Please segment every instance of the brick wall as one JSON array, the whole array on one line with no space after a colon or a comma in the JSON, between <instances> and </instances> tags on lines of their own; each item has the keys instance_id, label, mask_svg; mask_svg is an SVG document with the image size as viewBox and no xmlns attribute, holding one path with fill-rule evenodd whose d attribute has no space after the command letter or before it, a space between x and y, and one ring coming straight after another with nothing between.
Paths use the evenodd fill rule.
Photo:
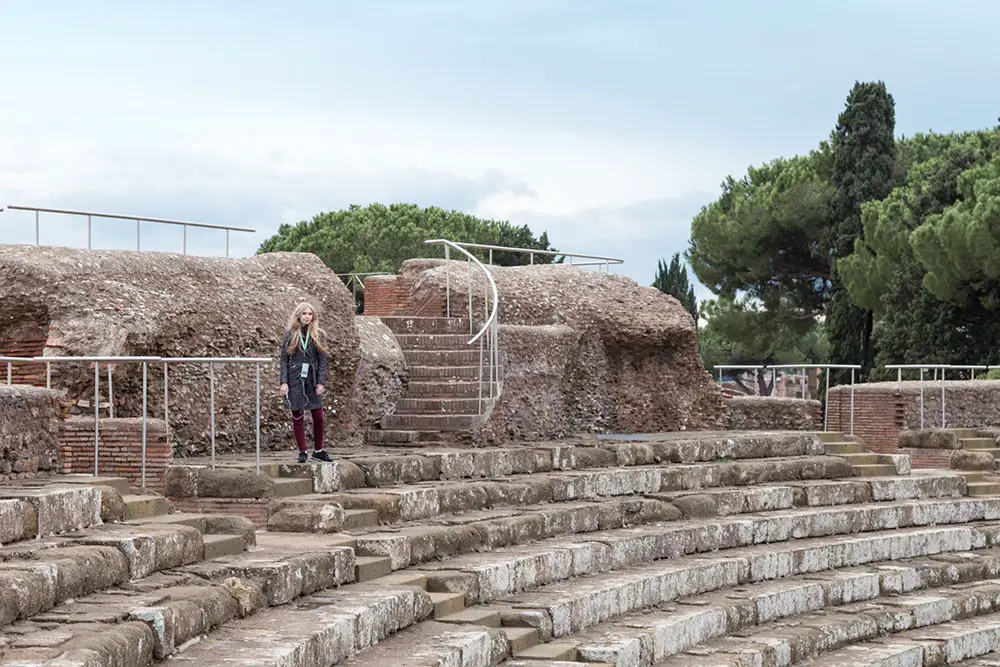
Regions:
<instances>
[{"instance_id":1,"label":"brick wall","mask_svg":"<svg viewBox=\"0 0 1000 667\"><path fill-rule=\"evenodd\" d=\"M948 450L900 448L893 451L893 453L910 454L911 463L911 467L916 468L950 468L950 459L953 452Z\"/></svg>"},{"instance_id":2,"label":"brick wall","mask_svg":"<svg viewBox=\"0 0 1000 667\"><path fill-rule=\"evenodd\" d=\"M364 316L375 316L409 315L414 316L444 316L446 312L446 301L444 293L430 292L416 298L412 293L413 280L416 274L410 274L386 276L370 276L364 280ZM460 307L458 301L462 295L457 291L460 283L464 288L465 284L456 279L452 292L453 314L461 315L467 307L466 299L462 299Z\"/></svg>"},{"instance_id":3,"label":"brick wall","mask_svg":"<svg viewBox=\"0 0 1000 667\"><path fill-rule=\"evenodd\" d=\"M142 458L142 419L102 418L99 423L98 474L126 477L132 487L139 488L141 484ZM74 417L64 420L59 438L60 471L65 474L75 473L92 474L94 470L94 417ZM172 448L166 439L164 421L157 419L147 419L146 460L146 487L155 491L162 491L165 472L172 458Z\"/></svg>"},{"instance_id":4,"label":"brick wall","mask_svg":"<svg viewBox=\"0 0 1000 667\"><path fill-rule=\"evenodd\" d=\"M394 314L405 300L409 290L409 285L395 274L390 276L380 275L367 277L364 281L364 315L373 316L389 316Z\"/></svg>"},{"instance_id":5,"label":"brick wall","mask_svg":"<svg viewBox=\"0 0 1000 667\"><path fill-rule=\"evenodd\" d=\"M46 338L34 338L32 339L0 339L0 356L15 357L29 357L42 356L45 348ZM21 363L11 363L12 377L12 383L45 387L45 364ZM7 363L0 363L0 382L7 383Z\"/></svg>"},{"instance_id":6,"label":"brick wall","mask_svg":"<svg viewBox=\"0 0 1000 667\"><path fill-rule=\"evenodd\" d=\"M861 387L856 387L854 398L854 434L862 438L871 451L886 453L900 453L898 449L898 435L904 429L905 415L905 405L900 395L892 391L862 391ZM851 433L851 398L850 387L835 387L830 390L828 405L828 430Z\"/></svg>"},{"instance_id":7,"label":"brick wall","mask_svg":"<svg viewBox=\"0 0 1000 667\"><path fill-rule=\"evenodd\" d=\"M855 385L855 434L861 437L872 451L884 453L909 453L914 468L950 467L950 451L898 449L898 435L903 430L921 428L921 402L923 406L923 428L938 428L942 426L941 383L928 380L923 385L918 381L868 383ZM980 428L1000 425L1000 381L975 380L945 382L944 425L951 428ZM829 430L850 433L850 386L831 387L829 398Z\"/></svg>"},{"instance_id":8,"label":"brick wall","mask_svg":"<svg viewBox=\"0 0 1000 667\"><path fill-rule=\"evenodd\" d=\"M242 516L252 521L258 529L266 529L270 499L233 499L211 498L169 498L174 505L176 511L188 513L225 514Z\"/></svg>"}]
</instances>

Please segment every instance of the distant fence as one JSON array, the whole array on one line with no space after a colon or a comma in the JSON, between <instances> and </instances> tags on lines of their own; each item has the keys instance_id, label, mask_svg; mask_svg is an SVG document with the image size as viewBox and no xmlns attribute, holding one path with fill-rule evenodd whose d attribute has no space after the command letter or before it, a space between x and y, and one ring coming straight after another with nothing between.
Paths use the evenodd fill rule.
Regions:
<instances>
[{"instance_id":1,"label":"distant fence","mask_svg":"<svg viewBox=\"0 0 1000 667\"><path fill-rule=\"evenodd\" d=\"M74 210L31 207L9 205L5 208L10 211L16 210L34 212L35 245L40 245L40 226L39 213L69 215L87 218L87 249L92 250L92 228L93 218L99 218L135 221L136 251L141 251L141 222L149 223L181 226L183 230L182 253L187 255L187 233L188 227L225 231L225 242L226 258L230 253L230 232L255 233L255 229L195 222L127 215L102 213ZM0 208L0 213L5 209Z\"/></svg>"}]
</instances>

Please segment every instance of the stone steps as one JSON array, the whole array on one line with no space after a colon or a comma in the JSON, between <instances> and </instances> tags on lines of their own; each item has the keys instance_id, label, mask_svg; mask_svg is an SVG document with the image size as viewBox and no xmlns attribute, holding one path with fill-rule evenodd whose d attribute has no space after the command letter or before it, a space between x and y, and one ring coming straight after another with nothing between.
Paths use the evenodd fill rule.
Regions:
<instances>
[{"instance_id":1,"label":"stone steps","mask_svg":"<svg viewBox=\"0 0 1000 667\"><path fill-rule=\"evenodd\" d=\"M920 591L919 599L937 595L935 588L968 584L995 577L1000 571L1000 550L994 548L954 555L950 559L939 556L901 561L890 561L863 568L842 568L814 574L758 583L686 598L642 612L626 614L559 641L574 646L580 659L641 667L648 667L675 656L691 656L686 652L695 646L707 653L712 649L704 645L711 640L731 635L756 637L766 623L787 619L800 624L802 615L842 605L873 601L877 604L899 605L899 596Z\"/></svg>"},{"instance_id":2,"label":"stone steps","mask_svg":"<svg viewBox=\"0 0 1000 667\"><path fill-rule=\"evenodd\" d=\"M489 352L484 350L481 357L478 345L474 348L436 349L403 349L404 356L408 365L413 366L460 367L479 367L481 358L484 366L489 364Z\"/></svg>"},{"instance_id":3,"label":"stone steps","mask_svg":"<svg viewBox=\"0 0 1000 667\"><path fill-rule=\"evenodd\" d=\"M859 643L878 638L881 644L892 644L909 635L917 639L917 633L909 632L920 627L919 639L925 639L939 631L942 624L947 624L947 632L953 633L962 626L966 630L953 636L964 635L968 629L979 630L990 626L990 640L1000 641L1000 595L1000 580L967 583L960 587L935 588L916 594L877 599L872 602L845 604L796 616L791 620L766 623L748 632L738 632L729 637L710 641L699 647L699 655L716 659L733 660L732 664L776 654L788 657L774 661L776 667L801 663L817 658L822 661L852 656L855 661L863 662L862 654L874 646ZM680 654L658 663L662 667L684 667L689 664L691 655ZM978 653L961 650L952 654L953 659L963 659ZM968 622L979 616L982 623ZM838 650L852 644L848 651Z\"/></svg>"},{"instance_id":4,"label":"stone steps","mask_svg":"<svg viewBox=\"0 0 1000 667\"><path fill-rule=\"evenodd\" d=\"M895 500L958 497L962 495L960 480L953 477L931 478L925 480L892 478L867 483L854 480L823 485L775 486L723 489L676 494L661 494L651 497L627 497L587 501L569 501L525 506L504 510L484 510L469 512L441 520L409 522L390 532L355 534L358 554L390 556L394 570L435 559L555 537L682 519L722 516L871 501L873 497L879 500Z\"/></svg>"},{"instance_id":5,"label":"stone steps","mask_svg":"<svg viewBox=\"0 0 1000 667\"><path fill-rule=\"evenodd\" d=\"M477 397L482 386L483 395L489 395L490 386L484 382L455 380L447 381L425 381L411 380L407 386L406 399L457 397ZM499 390L499 385L494 382L494 396Z\"/></svg>"},{"instance_id":6,"label":"stone steps","mask_svg":"<svg viewBox=\"0 0 1000 667\"><path fill-rule=\"evenodd\" d=\"M225 548L210 538L207 545L199 529L185 525L139 525L110 524L64 535L11 545L0 549L0 597L0 626L23 620L50 609L61 602L145 579L158 572L195 563L204 559L207 548L211 551Z\"/></svg>"},{"instance_id":7,"label":"stone steps","mask_svg":"<svg viewBox=\"0 0 1000 667\"><path fill-rule=\"evenodd\" d=\"M91 485L58 483L46 486L8 485L0 486L0 545L41 537L45 537L102 525L102 492L99 486Z\"/></svg>"},{"instance_id":8,"label":"stone steps","mask_svg":"<svg viewBox=\"0 0 1000 667\"><path fill-rule=\"evenodd\" d=\"M455 334L464 335L470 333L470 324L468 318L454 317L398 316L383 316L379 318L395 335L416 334Z\"/></svg>"},{"instance_id":9,"label":"stone steps","mask_svg":"<svg viewBox=\"0 0 1000 667\"><path fill-rule=\"evenodd\" d=\"M169 514L172 510L172 505L166 498L156 495L147 495L127 494L122 496L125 510L124 515L125 520L143 519L161 515Z\"/></svg>"},{"instance_id":10,"label":"stone steps","mask_svg":"<svg viewBox=\"0 0 1000 667\"><path fill-rule=\"evenodd\" d=\"M950 545L945 551L970 549L974 539L986 545L987 535L960 524L992 517L999 508L997 499L962 499L932 501L908 501L752 515L692 521L680 521L659 525L602 531L572 537L542 540L531 544L456 557L439 564L422 564L412 570L425 574L432 585L461 586L466 592L468 602L486 602L514 594L519 591L572 577L600 573L662 559L729 549L744 549L767 543L771 546L761 554L770 567L788 567L787 556L774 555L780 548L795 551L798 539L832 536L835 544L861 538L870 552L869 537L885 549L900 543L879 541L894 537L877 532L906 527L921 540L947 540ZM870 536L845 537L857 532L874 533Z\"/></svg>"},{"instance_id":11,"label":"stone steps","mask_svg":"<svg viewBox=\"0 0 1000 667\"><path fill-rule=\"evenodd\" d=\"M404 398L397 401L396 414L470 414L479 412L480 400L477 396L469 398ZM484 401L489 399L488 388L484 388ZM473 385L478 389L479 385Z\"/></svg>"},{"instance_id":12,"label":"stone steps","mask_svg":"<svg viewBox=\"0 0 1000 667\"><path fill-rule=\"evenodd\" d=\"M1000 527L996 522L977 531L967 526L910 529L859 536L843 535L764 544L708 557L676 554L670 562L654 562L657 556L671 557L617 545L611 535L625 531L607 531L592 542L560 543L559 566L550 557L556 552L523 547L484 554L476 562L464 557L447 561L434 568L419 567L414 571L426 574L429 587L464 592L466 603L490 602L474 609L498 611L504 628L526 627L547 640L577 632L613 616L680 597L731 586L854 565L954 551L966 551L976 544L983 548ZM386 646L380 645L376 650L365 652L351 665L374 665ZM500 651L488 661L472 663L463 661L446 664L496 664L506 656ZM402 633L390 641L393 646L416 646ZM664 540L671 548L685 550L678 539ZM509 553L523 564L520 568L504 557ZM704 545L704 551L714 551L719 545ZM719 535L706 527L702 535ZM634 538L641 539L641 531L632 531ZM604 551L602 559L593 549ZM935 519L945 519L939 512Z\"/></svg>"},{"instance_id":13,"label":"stone steps","mask_svg":"<svg viewBox=\"0 0 1000 667\"><path fill-rule=\"evenodd\" d=\"M962 448L973 450L992 450L997 449L997 443L994 438L986 437L974 437L970 438L960 438L959 442Z\"/></svg>"},{"instance_id":14,"label":"stone steps","mask_svg":"<svg viewBox=\"0 0 1000 667\"><path fill-rule=\"evenodd\" d=\"M354 489L338 493L301 496L294 501L298 513L294 522L268 521L274 531L320 530L322 522L297 521L313 505L313 514L330 519L335 518L335 505L351 510L377 510L380 523L387 524L420 520L472 511L617 496L654 494L764 484L766 491L748 490L743 495L751 505L760 493L784 493L783 507L793 505L792 495L809 493L802 485L777 491L773 482L789 482L825 474L834 477L847 471L836 457L784 457L767 459L745 459L734 462L643 466L525 474L484 480L440 481L420 482L404 486ZM823 490L831 494L840 490L854 499L865 489L885 489L889 486L928 490L935 486L948 487L947 495L956 495L964 489L961 477L921 477L912 484L903 484L898 477L868 483L851 480ZM336 521L327 521L328 533L341 530ZM895 491L875 491L883 497L895 497ZM271 505L275 508L291 505L278 501ZM683 496L668 496L670 501Z\"/></svg>"},{"instance_id":15,"label":"stone steps","mask_svg":"<svg viewBox=\"0 0 1000 667\"><path fill-rule=\"evenodd\" d=\"M443 431L460 431L471 430L481 418L475 414L458 414L436 415L412 414L395 414L386 416L383 420L384 427L389 430Z\"/></svg>"},{"instance_id":16,"label":"stone steps","mask_svg":"<svg viewBox=\"0 0 1000 667\"><path fill-rule=\"evenodd\" d=\"M299 597L348 583L354 579L354 557L351 549L335 548L325 552L301 552L287 547L283 550L263 549L255 553L207 561L148 577L135 586L108 590L69 601L1 632L12 638L4 653L0 652L3 662L57 660L64 664L110 665L140 666L169 657L185 644L234 619L249 617L270 606L287 604ZM104 658L95 663L95 652Z\"/></svg>"},{"instance_id":17,"label":"stone steps","mask_svg":"<svg viewBox=\"0 0 1000 667\"><path fill-rule=\"evenodd\" d=\"M883 639L855 644L825 653L821 657L799 663L811 667L839 667L846 664L889 665L928 667L959 664L965 660L986 654L1000 646L1000 614L994 613L890 634ZM687 665L698 665L698 662L688 662Z\"/></svg>"},{"instance_id":18,"label":"stone steps","mask_svg":"<svg viewBox=\"0 0 1000 667\"><path fill-rule=\"evenodd\" d=\"M400 334L395 335L397 342L404 351L413 350L463 349L474 334L464 333L440 334Z\"/></svg>"}]
</instances>

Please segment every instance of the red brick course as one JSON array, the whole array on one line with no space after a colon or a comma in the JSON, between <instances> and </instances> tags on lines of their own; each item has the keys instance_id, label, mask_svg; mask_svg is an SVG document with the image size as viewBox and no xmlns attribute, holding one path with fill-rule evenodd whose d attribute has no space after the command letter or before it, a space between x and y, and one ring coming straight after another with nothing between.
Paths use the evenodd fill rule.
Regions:
<instances>
[{"instance_id":1,"label":"red brick course","mask_svg":"<svg viewBox=\"0 0 1000 667\"><path fill-rule=\"evenodd\" d=\"M901 453L898 448L898 437L905 424L905 406L899 394L864 392L857 391L854 396L854 434L862 438L870 451L885 453ZM851 397L849 389L835 392L830 391L828 403L828 430L851 433Z\"/></svg>"},{"instance_id":2,"label":"red brick course","mask_svg":"<svg viewBox=\"0 0 1000 667\"><path fill-rule=\"evenodd\" d=\"M238 515L251 520L258 529L266 529L270 499L234 499L212 498L170 498L177 512Z\"/></svg>"},{"instance_id":3,"label":"red brick course","mask_svg":"<svg viewBox=\"0 0 1000 667\"><path fill-rule=\"evenodd\" d=\"M99 423L98 474L126 477L133 488L141 487L142 469L142 419L101 418ZM67 474L75 473L92 474L94 470L94 419L90 417L72 417L64 420L59 440L60 473ZM165 471L172 459L172 448L166 439L164 421L157 419L147 419L146 470L146 488L160 492L163 488Z\"/></svg>"},{"instance_id":4,"label":"red brick course","mask_svg":"<svg viewBox=\"0 0 1000 667\"><path fill-rule=\"evenodd\" d=\"M46 339L40 337L39 339L5 340L0 339L0 356L13 357L24 357L29 358L43 355ZM13 362L11 366L12 383L45 387L45 364L31 363L21 363ZM7 363L0 363L0 382L7 383Z\"/></svg>"}]
</instances>

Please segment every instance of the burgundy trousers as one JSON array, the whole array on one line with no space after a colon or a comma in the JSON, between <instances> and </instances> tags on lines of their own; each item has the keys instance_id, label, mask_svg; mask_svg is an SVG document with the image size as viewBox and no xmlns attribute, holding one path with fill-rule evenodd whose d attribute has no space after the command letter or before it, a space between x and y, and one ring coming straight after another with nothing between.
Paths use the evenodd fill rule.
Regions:
<instances>
[{"instance_id":1,"label":"burgundy trousers","mask_svg":"<svg viewBox=\"0 0 1000 667\"><path fill-rule=\"evenodd\" d=\"M322 450L324 446L323 440L324 434L324 412L323 407L311 410L313 430L314 449L317 451ZM292 411L294 436L300 452L307 452L304 417L304 411Z\"/></svg>"}]
</instances>

